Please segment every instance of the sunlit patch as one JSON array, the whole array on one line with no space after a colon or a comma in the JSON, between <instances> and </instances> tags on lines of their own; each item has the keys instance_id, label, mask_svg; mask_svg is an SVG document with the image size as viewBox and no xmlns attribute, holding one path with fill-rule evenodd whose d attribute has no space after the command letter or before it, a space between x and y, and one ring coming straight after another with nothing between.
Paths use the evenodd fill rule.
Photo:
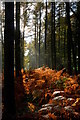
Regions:
<instances>
[{"instance_id":1,"label":"sunlit patch","mask_svg":"<svg viewBox=\"0 0 80 120\"><path fill-rule=\"evenodd\" d=\"M23 67L21 70L22 75L24 72Z\"/></svg>"},{"instance_id":2,"label":"sunlit patch","mask_svg":"<svg viewBox=\"0 0 80 120\"><path fill-rule=\"evenodd\" d=\"M32 113L33 111L34 113L35 107L32 103L28 102L28 107Z\"/></svg>"}]
</instances>

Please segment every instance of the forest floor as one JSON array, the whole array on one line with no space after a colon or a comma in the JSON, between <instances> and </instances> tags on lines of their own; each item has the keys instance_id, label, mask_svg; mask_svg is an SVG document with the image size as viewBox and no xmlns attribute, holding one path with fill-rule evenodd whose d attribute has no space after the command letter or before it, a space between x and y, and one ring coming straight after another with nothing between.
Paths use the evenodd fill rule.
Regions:
<instances>
[{"instance_id":1,"label":"forest floor","mask_svg":"<svg viewBox=\"0 0 80 120\"><path fill-rule=\"evenodd\" d=\"M28 120L26 119L33 120L80 120L80 75L69 76L69 74L67 74L65 69L63 69L59 71L53 70L47 67L45 69L44 65L43 67L33 70L26 71L25 74L22 70L21 76L17 79L16 78L15 85L16 102L17 112L17 119L20 120Z\"/></svg>"}]
</instances>

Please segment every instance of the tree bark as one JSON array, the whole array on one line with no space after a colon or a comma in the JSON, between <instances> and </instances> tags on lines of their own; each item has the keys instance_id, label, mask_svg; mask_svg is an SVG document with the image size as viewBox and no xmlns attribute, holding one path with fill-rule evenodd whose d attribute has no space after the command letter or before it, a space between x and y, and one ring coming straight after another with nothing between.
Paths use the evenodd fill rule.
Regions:
<instances>
[{"instance_id":1,"label":"tree bark","mask_svg":"<svg viewBox=\"0 0 80 120\"><path fill-rule=\"evenodd\" d=\"M54 46L53 41L54 40L53 36L54 38L53 33L53 1L51 4L51 58L52 68L53 70L53 50Z\"/></svg>"},{"instance_id":2,"label":"tree bark","mask_svg":"<svg viewBox=\"0 0 80 120\"><path fill-rule=\"evenodd\" d=\"M38 33L38 27L39 29L38 24L38 17L37 20L37 39L36 37L37 44L36 48L38 51L38 36L39 38ZM38 54L37 57L37 68L39 66L38 61Z\"/></svg>"},{"instance_id":3,"label":"tree bark","mask_svg":"<svg viewBox=\"0 0 80 120\"><path fill-rule=\"evenodd\" d=\"M4 39L4 112L2 118L4 120L12 120L15 116L16 112L15 107L15 103L14 88L14 3L12 2L5 2L5 24Z\"/></svg>"},{"instance_id":4,"label":"tree bark","mask_svg":"<svg viewBox=\"0 0 80 120\"><path fill-rule=\"evenodd\" d=\"M41 64L40 61L40 45L41 33L41 6L40 8L40 19L39 32L39 68Z\"/></svg>"},{"instance_id":5,"label":"tree bark","mask_svg":"<svg viewBox=\"0 0 80 120\"><path fill-rule=\"evenodd\" d=\"M78 24L78 74L80 74L80 2L78 2L77 5L77 15L79 19Z\"/></svg>"},{"instance_id":6,"label":"tree bark","mask_svg":"<svg viewBox=\"0 0 80 120\"><path fill-rule=\"evenodd\" d=\"M72 74L71 61L71 41L72 37L71 33L72 35L71 30L70 18L70 14L69 3L67 1L66 6L66 16L68 28L67 31L67 44L68 58L68 70L69 74Z\"/></svg>"},{"instance_id":7,"label":"tree bark","mask_svg":"<svg viewBox=\"0 0 80 120\"><path fill-rule=\"evenodd\" d=\"M74 64L74 68L75 68L75 74L77 74L77 66L76 66L76 54L74 48L73 40L72 40L71 22L70 22L70 6L69 3L66 3L66 12L67 12L67 24L68 24L68 41L70 42L68 43L68 48L70 51L68 51L68 54L70 54L70 56L67 57L69 58L68 60L71 61L71 60L69 60L70 59L72 58L70 56L71 56L71 53L69 53L69 52L71 52L71 48L72 48L72 54L73 54L73 64ZM69 70L70 74L72 73ZM72 66L70 65L70 67ZM69 68L72 69L72 68ZM71 64L71 62L70 63ZM70 57L70 58L69 57ZM69 66L68 66L69 67ZM71 70L72 71L72 70Z\"/></svg>"},{"instance_id":8,"label":"tree bark","mask_svg":"<svg viewBox=\"0 0 80 120\"><path fill-rule=\"evenodd\" d=\"M36 32L36 22L35 25L35 65L37 69L37 50L36 47L37 49L36 45L37 41Z\"/></svg>"},{"instance_id":9,"label":"tree bark","mask_svg":"<svg viewBox=\"0 0 80 120\"><path fill-rule=\"evenodd\" d=\"M58 28L59 26L59 38L58 47L58 51L60 54L60 48L61 50L60 45L60 3L59 5L59 20L58 18L59 21L58 26L59 24Z\"/></svg>"},{"instance_id":10,"label":"tree bark","mask_svg":"<svg viewBox=\"0 0 80 120\"><path fill-rule=\"evenodd\" d=\"M54 23L53 27L54 25L54 30L53 34L54 38L53 45L54 43L54 69L56 69L56 47L55 34L55 2L53 2L54 6L54 13L53 11L54 17L53 16L54 19Z\"/></svg>"},{"instance_id":11,"label":"tree bark","mask_svg":"<svg viewBox=\"0 0 80 120\"><path fill-rule=\"evenodd\" d=\"M19 75L19 73L21 69L20 56L20 3L18 2L16 2L16 33L15 46L15 58L16 72L16 77L20 76Z\"/></svg>"},{"instance_id":12,"label":"tree bark","mask_svg":"<svg viewBox=\"0 0 80 120\"><path fill-rule=\"evenodd\" d=\"M47 58L46 51L46 47L47 35L47 0L46 1L46 9L45 22L45 65L47 65L47 59L46 56Z\"/></svg>"}]
</instances>

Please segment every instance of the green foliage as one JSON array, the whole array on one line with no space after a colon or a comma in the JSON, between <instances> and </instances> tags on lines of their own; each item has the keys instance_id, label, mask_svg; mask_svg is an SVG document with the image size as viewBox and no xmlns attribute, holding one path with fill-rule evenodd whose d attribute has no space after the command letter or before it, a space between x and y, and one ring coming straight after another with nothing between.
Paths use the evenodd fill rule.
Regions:
<instances>
[{"instance_id":1,"label":"green foliage","mask_svg":"<svg viewBox=\"0 0 80 120\"><path fill-rule=\"evenodd\" d=\"M61 78L55 82L56 86L56 87L60 89L60 88L64 88L62 89L66 88L65 81L66 83L67 78L63 78L62 80Z\"/></svg>"}]
</instances>

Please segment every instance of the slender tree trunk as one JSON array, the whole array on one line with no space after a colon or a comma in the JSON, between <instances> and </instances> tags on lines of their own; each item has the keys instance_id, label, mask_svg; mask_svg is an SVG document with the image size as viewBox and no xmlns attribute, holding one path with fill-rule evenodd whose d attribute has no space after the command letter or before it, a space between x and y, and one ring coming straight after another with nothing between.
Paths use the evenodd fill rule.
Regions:
<instances>
[{"instance_id":1,"label":"slender tree trunk","mask_svg":"<svg viewBox=\"0 0 80 120\"><path fill-rule=\"evenodd\" d=\"M24 30L23 32L23 69L24 67Z\"/></svg>"},{"instance_id":2,"label":"slender tree trunk","mask_svg":"<svg viewBox=\"0 0 80 120\"><path fill-rule=\"evenodd\" d=\"M21 70L20 59L20 3L18 2L16 2L16 34L15 47L15 57L16 71L16 75L18 78L19 74L20 70Z\"/></svg>"},{"instance_id":3,"label":"slender tree trunk","mask_svg":"<svg viewBox=\"0 0 80 120\"><path fill-rule=\"evenodd\" d=\"M59 7L59 24L58 22L59 26L59 37L58 48L58 52L60 52L60 4Z\"/></svg>"},{"instance_id":4,"label":"slender tree trunk","mask_svg":"<svg viewBox=\"0 0 80 120\"><path fill-rule=\"evenodd\" d=\"M12 120L15 116L16 111L15 108L15 104L14 89L14 3L12 2L5 2L5 24L4 39L4 112L2 118L4 120Z\"/></svg>"},{"instance_id":5,"label":"slender tree trunk","mask_svg":"<svg viewBox=\"0 0 80 120\"><path fill-rule=\"evenodd\" d=\"M37 39L36 36L36 22L35 25L35 65L37 69L37 54L36 43L37 42L36 39Z\"/></svg>"},{"instance_id":6,"label":"slender tree trunk","mask_svg":"<svg viewBox=\"0 0 80 120\"><path fill-rule=\"evenodd\" d=\"M53 24L54 28L54 33L53 31L54 39L53 43L54 45L54 69L56 69L56 47L55 34L55 2L53 2L54 6L54 13L53 11L54 15L54 18L53 16L54 20L54 26Z\"/></svg>"},{"instance_id":7,"label":"slender tree trunk","mask_svg":"<svg viewBox=\"0 0 80 120\"><path fill-rule=\"evenodd\" d=\"M65 65L65 44L66 36L66 32L64 28L64 67Z\"/></svg>"},{"instance_id":8,"label":"slender tree trunk","mask_svg":"<svg viewBox=\"0 0 80 120\"><path fill-rule=\"evenodd\" d=\"M67 31L67 44L68 58L68 70L69 74L72 74L71 61L71 38L72 40L71 29L70 18L70 14L69 3L67 1L66 6L66 16L68 28Z\"/></svg>"},{"instance_id":9,"label":"slender tree trunk","mask_svg":"<svg viewBox=\"0 0 80 120\"><path fill-rule=\"evenodd\" d=\"M40 62L40 45L41 33L41 6L40 9L40 19L39 32L39 68L41 63Z\"/></svg>"},{"instance_id":10,"label":"slender tree trunk","mask_svg":"<svg viewBox=\"0 0 80 120\"><path fill-rule=\"evenodd\" d=\"M47 0L46 1L46 9L45 22L45 65L47 65L47 59L46 56L47 58L46 51L46 47L47 35Z\"/></svg>"},{"instance_id":11,"label":"slender tree trunk","mask_svg":"<svg viewBox=\"0 0 80 120\"><path fill-rule=\"evenodd\" d=\"M80 74L80 38L79 40L80 36L80 26L79 29L79 33L78 37L79 35L78 42L78 74Z\"/></svg>"},{"instance_id":12,"label":"slender tree trunk","mask_svg":"<svg viewBox=\"0 0 80 120\"><path fill-rule=\"evenodd\" d=\"M78 74L80 74L80 2L78 2L77 5L77 16L79 17L78 24Z\"/></svg>"},{"instance_id":13,"label":"slender tree trunk","mask_svg":"<svg viewBox=\"0 0 80 120\"><path fill-rule=\"evenodd\" d=\"M55 2L52 2L51 5L51 59L52 65L52 69L56 69L56 52L55 39Z\"/></svg>"},{"instance_id":14,"label":"slender tree trunk","mask_svg":"<svg viewBox=\"0 0 80 120\"><path fill-rule=\"evenodd\" d=\"M1 57L2 61L2 71L4 68L4 43L2 31L2 16L0 16L1 18L1 26L0 24L1 28L1 45L2 49L1 47L2 53L2 59Z\"/></svg>"},{"instance_id":15,"label":"slender tree trunk","mask_svg":"<svg viewBox=\"0 0 80 120\"><path fill-rule=\"evenodd\" d=\"M23 29L23 34L22 41L20 42L22 42L21 55L21 62L22 60L21 65L21 70L23 68L24 70L24 31Z\"/></svg>"},{"instance_id":16,"label":"slender tree trunk","mask_svg":"<svg viewBox=\"0 0 80 120\"><path fill-rule=\"evenodd\" d=\"M78 72L80 75L80 51L79 53L80 49L80 38L79 40L80 36L80 2L78 2L77 5L77 14L75 13L71 7L70 8L71 10L74 14L77 19L78 27Z\"/></svg>"},{"instance_id":17,"label":"slender tree trunk","mask_svg":"<svg viewBox=\"0 0 80 120\"><path fill-rule=\"evenodd\" d=\"M54 40L53 36L54 38L53 33L53 1L51 4L51 58L52 70L53 68L53 50L54 46L53 41Z\"/></svg>"},{"instance_id":18,"label":"slender tree trunk","mask_svg":"<svg viewBox=\"0 0 80 120\"><path fill-rule=\"evenodd\" d=\"M38 43L38 17L37 19L37 45ZM39 66L38 61L37 59L37 68ZM38 49L38 44L36 47L37 51ZM36 54L37 54L37 53L36 52ZM38 57L37 58L38 60Z\"/></svg>"},{"instance_id":19,"label":"slender tree trunk","mask_svg":"<svg viewBox=\"0 0 80 120\"><path fill-rule=\"evenodd\" d=\"M69 43L68 44L71 44L68 47L71 47L69 48L70 49L70 52L71 52L71 48L72 48L72 54L73 54L73 64L74 64L75 72L77 74L77 66L76 66L76 54L74 48L73 40L72 40L71 22L70 22L70 6L69 3L66 3L66 12L67 12L67 24L68 24L68 39L69 39ZM68 53L71 54L71 53ZM71 74L71 72L70 73ZM70 56L71 56L71 55ZM71 59L71 58L70 58ZM71 66L70 67L71 67ZM70 68L71 69L71 68Z\"/></svg>"}]
</instances>

